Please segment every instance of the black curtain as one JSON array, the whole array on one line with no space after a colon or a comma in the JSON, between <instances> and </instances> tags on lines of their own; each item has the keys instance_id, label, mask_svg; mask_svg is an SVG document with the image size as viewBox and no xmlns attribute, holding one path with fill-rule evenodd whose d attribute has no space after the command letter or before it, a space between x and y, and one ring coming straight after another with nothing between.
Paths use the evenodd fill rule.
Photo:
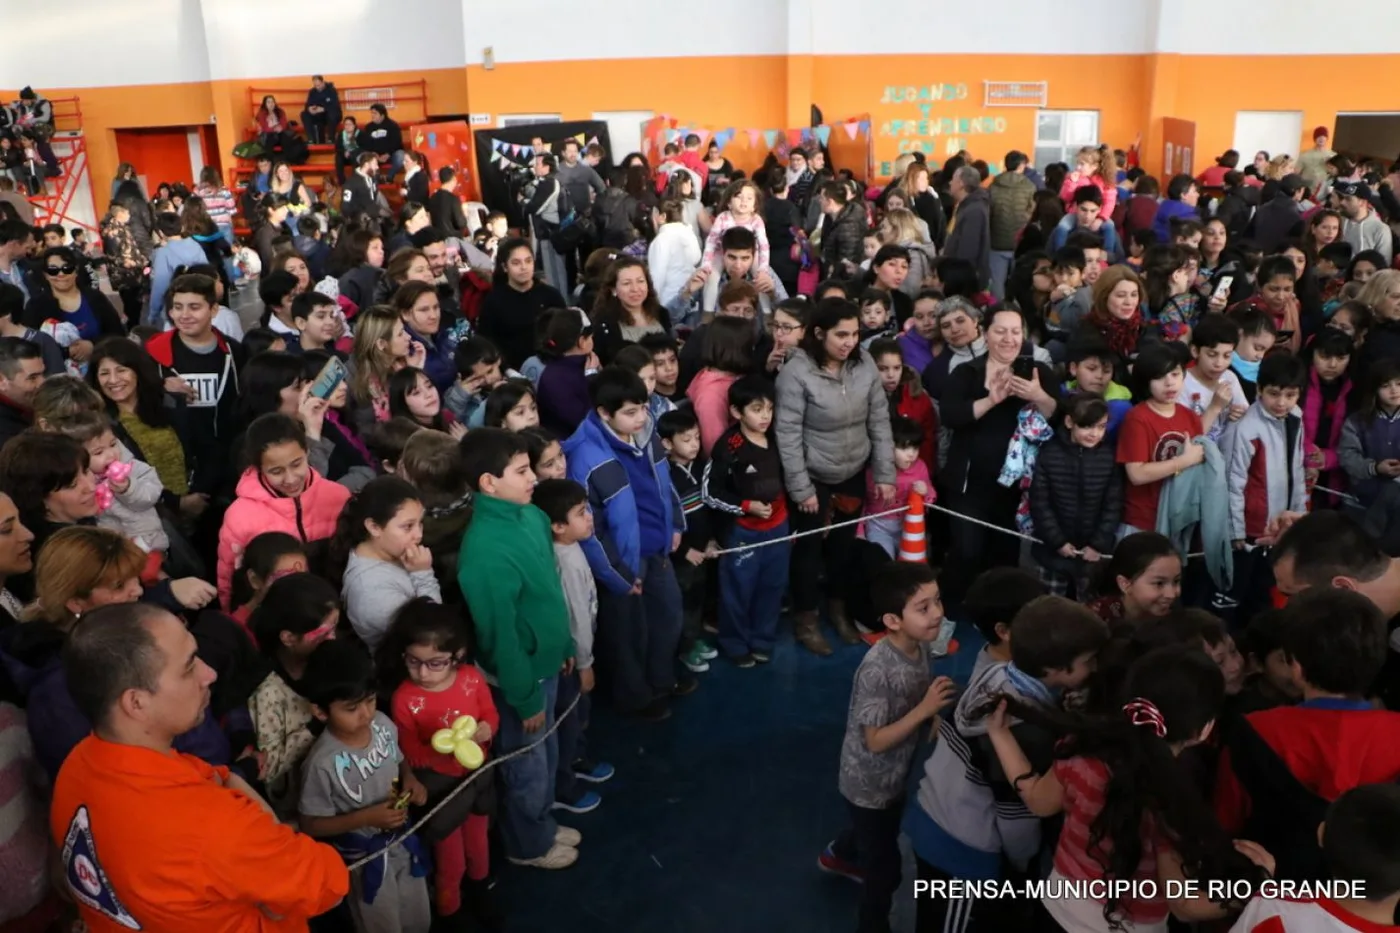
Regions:
<instances>
[{"instance_id":1,"label":"black curtain","mask_svg":"<svg viewBox=\"0 0 1400 933\"><path fill-rule=\"evenodd\" d=\"M519 190L521 180L529 177L530 160L523 156L504 155L521 168L513 169L502 161L492 159L495 141L525 146L538 136L547 144L555 144L553 150L557 154L559 142L582 133L586 143L596 137L598 143L606 152L611 153L611 145L606 122L593 120L531 124L475 131L474 136L478 174L482 200L490 210L504 212L512 228L523 228L525 224L515 194ZM611 163L606 161L597 168L606 179Z\"/></svg>"}]
</instances>

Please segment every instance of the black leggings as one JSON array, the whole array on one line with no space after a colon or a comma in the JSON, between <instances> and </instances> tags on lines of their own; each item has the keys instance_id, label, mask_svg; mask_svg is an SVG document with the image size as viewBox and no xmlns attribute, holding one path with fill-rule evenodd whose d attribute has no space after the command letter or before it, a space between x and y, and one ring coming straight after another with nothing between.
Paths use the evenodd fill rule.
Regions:
<instances>
[{"instance_id":1,"label":"black leggings","mask_svg":"<svg viewBox=\"0 0 1400 933\"><path fill-rule=\"evenodd\" d=\"M826 595L832 599L845 599L852 547L855 540L856 526L834 530L826 535L812 534L794 541L790 562L790 583L793 612L819 610L822 592L821 574L825 569ZM828 484L814 481L818 500L817 513L807 513L800 510L795 502L790 503L793 533L824 527L828 522L827 510L831 509L829 521L833 524L859 517L860 507L865 495L864 472L864 467L856 475L838 483ZM833 505L833 497L853 497L854 510L839 511Z\"/></svg>"},{"instance_id":2,"label":"black leggings","mask_svg":"<svg viewBox=\"0 0 1400 933\"><path fill-rule=\"evenodd\" d=\"M1017 566L1019 562L1020 540L1010 534L1003 534L973 522L950 516L950 545L940 582L943 600L952 612L961 607L960 603L973 579L984 570L1001 566ZM939 503L952 511L1007 529L1015 529L1015 513L1021 497L1019 485L1011 489L1000 486L994 480L989 484L978 484L964 492L947 495Z\"/></svg>"}]
</instances>

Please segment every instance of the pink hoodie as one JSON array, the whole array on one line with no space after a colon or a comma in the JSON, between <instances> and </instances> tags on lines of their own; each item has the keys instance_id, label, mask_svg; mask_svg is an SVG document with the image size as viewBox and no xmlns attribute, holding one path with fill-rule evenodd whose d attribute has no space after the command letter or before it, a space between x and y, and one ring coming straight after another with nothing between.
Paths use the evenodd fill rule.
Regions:
<instances>
[{"instance_id":1,"label":"pink hoodie","mask_svg":"<svg viewBox=\"0 0 1400 933\"><path fill-rule=\"evenodd\" d=\"M1103 200L1099 216L1111 220L1117 200L1117 189L1113 184L1106 184L1100 175L1086 176L1076 170L1066 176L1059 194L1067 211L1072 212L1074 208L1074 193L1079 187L1092 184L1100 190Z\"/></svg>"},{"instance_id":2,"label":"pink hoodie","mask_svg":"<svg viewBox=\"0 0 1400 933\"><path fill-rule=\"evenodd\" d=\"M729 414L728 393L730 387L740 376L710 368L701 370L694 378L685 393L692 403L699 425L703 453L708 457L713 446L724 432L733 422Z\"/></svg>"},{"instance_id":3,"label":"pink hoodie","mask_svg":"<svg viewBox=\"0 0 1400 933\"><path fill-rule=\"evenodd\" d=\"M275 495L262 483L257 469L249 467L237 483L236 498L225 514L219 535L217 557L217 584L221 605L228 611L233 573L241 561L244 550L252 539L263 532L278 531L293 535L305 543L326 539L334 534L338 518L350 495L349 490L311 470L306 488L300 496L291 498Z\"/></svg>"}]
</instances>

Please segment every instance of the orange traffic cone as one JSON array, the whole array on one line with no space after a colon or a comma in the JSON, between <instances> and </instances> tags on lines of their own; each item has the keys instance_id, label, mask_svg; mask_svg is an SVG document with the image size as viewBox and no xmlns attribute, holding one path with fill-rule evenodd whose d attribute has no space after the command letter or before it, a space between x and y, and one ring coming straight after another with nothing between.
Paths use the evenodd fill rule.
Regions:
<instances>
[{"instance_id":1,"label":"orange traffic cone","mask_svg":"<svg viewBox=\"0 0 1400 933\"><path fill-rule=\"evenodd\" d=\"M925 512L924 497L917 492L910 492L908 510L903 517L902 534L898 556L898 561L927 563L927 547L925 525Z\"/></svg>"}]
</instances>

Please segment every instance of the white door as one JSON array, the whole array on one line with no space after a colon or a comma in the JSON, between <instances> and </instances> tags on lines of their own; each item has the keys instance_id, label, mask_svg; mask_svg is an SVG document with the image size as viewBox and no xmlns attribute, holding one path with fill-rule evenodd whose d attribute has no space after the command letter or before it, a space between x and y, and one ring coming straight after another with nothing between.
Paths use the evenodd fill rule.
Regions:
<instances>
[{"instance_id":1,"label":"white door","mask_svg":"<svg viewBox=\"0 0 1400 933\"><path fill-rule=\"evenodd\" d=\"M1238 111L1236 115L1233 148L1240 153L1240 166L1251 164L1256 152L1265 151L1273 158L1281 154L1298 155L1302 139L1303 115L1301 111Z\"/></svg>"},{"instance_id":2,"label":"white door","mask_svg":"<svg viewBox=\"0 0 1400 933\"><path fill-rule=\"evenodd\" d=\"M610 142L609 160L614 165L620 164L623 157L630 153L642 151L641 136L642 125L654 116L654 111L629 110L621 111L593 112L592 119L605 122L608 127Z\"/></svg>"},{"instance_id":3,"label":"white door","mask_svg":"<svg viewBox=\"0 0 1400 933\"><path fill-rule=\"evenodd\" d=\"M1048 165L1063 161L1073 167L1078 149L1098 144L1099 111L1062 111L1042 110L1037 113L1037 124L1033 163L1036 168L1043 171Z\"/></svg>"}]
</instances>

